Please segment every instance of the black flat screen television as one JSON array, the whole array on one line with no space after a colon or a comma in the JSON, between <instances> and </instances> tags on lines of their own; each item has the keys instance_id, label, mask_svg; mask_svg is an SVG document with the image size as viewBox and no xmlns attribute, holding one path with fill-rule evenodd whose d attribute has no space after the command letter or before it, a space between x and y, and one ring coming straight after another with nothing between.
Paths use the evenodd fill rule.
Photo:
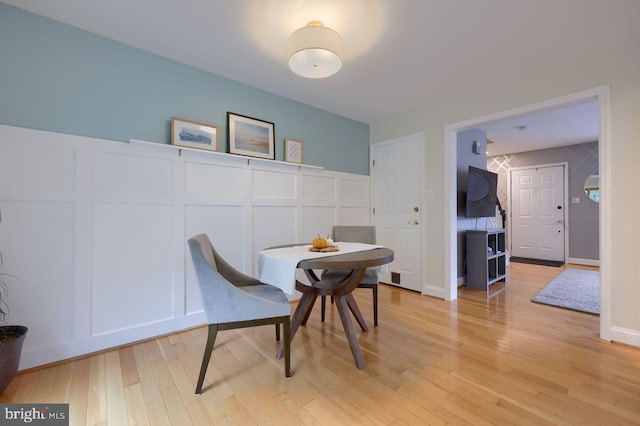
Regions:
<instances>
[{"instance_id":1,"label":"black flat screen television","mask_svg":"<svg viewBox=\"0 0 640 426\"><path fill-rule=\"evenodd\" d=\"M498 175L492 172L471 166L469 166L467 181L466 206L465 213L466 218L489 217L493 217L496 215L497 195L497 183Z\"/></svg>"}]
</instances>

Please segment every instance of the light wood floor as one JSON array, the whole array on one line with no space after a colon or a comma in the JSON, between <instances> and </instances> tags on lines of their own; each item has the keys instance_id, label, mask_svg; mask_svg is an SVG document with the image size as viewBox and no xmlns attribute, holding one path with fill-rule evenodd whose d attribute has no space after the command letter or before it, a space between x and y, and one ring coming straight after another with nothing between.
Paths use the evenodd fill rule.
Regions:
<instances>
[{"instance_id":1,"label":"light wood floor","mask_svg":"<svg viewBox=\"0 0 640 426\"><path fill-rule=\"evenodd\" d=\"M640 349L604 342L598 338L599 317L529 302L532 297L563 269L511 263L506 287L497 283L489 298L485 292L460 288L458 301L448 302L387 286L380 286L380 326L359 336L367 366L362 372L355 367L335 307L329 308L327 323L321 324L317 305L306 327L301 327L292 344L292 378L284 379L282 360L277 360L273 326L220 332L201 397L193 394L206 337L203 327L68 362L19 374L0 398L0 402L70 402L71 425L120 425L299 424L471 424L596 424L601 425L640 424ZM356 290L357 300L368 322L372 323L370 290Z\"/></svg>"}]
</instances>

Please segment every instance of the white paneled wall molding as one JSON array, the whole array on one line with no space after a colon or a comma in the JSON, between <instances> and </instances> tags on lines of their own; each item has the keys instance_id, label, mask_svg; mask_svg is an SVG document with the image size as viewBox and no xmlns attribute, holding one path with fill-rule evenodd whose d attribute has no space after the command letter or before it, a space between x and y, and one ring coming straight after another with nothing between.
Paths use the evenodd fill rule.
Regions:
<instances>
[{"instance_id":1,"label":"white paneled wall molding","mask_svg":"<svg viewBox=\"0 0 640 426\"><path fill-rule=\"evenodd\" d=\"M318 167L266 160L137 141L126 143L0 125L0 244L6 272L19 276L22 282L10 286L8 322L29 327L20 368L25 369L204 324L197 286L185 239L205 231L219 251L231 264L249 275L257 276L257 251L270 246L310 241L317 233L329 234L334 224L370 224L370 182L367 176L328 171Z\"/></svg>"}]
</instances>

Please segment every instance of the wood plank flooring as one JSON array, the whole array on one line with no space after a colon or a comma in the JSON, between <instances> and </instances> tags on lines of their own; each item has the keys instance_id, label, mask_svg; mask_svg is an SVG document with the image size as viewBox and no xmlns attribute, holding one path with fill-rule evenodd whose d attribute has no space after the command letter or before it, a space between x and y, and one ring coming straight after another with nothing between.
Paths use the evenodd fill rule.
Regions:
<instances>
[{"instance_id":1,"label":"wood plank flooring","mask_svg":"<svg viewBox=\"0 0 640 426\"><path fill-rule=\"evenodd\" d=\"M319 305L315 307L306 327L301 327L292 344L292 377L285 380L282 361L275 358L276 347L273 326L219 332L201 397L193 395L207 334L205 326L60 364L20 373L0 397L0 402L69 402L72 425L209 425L213 424L264 425L335 424L397 425L580 424L609 425L640 424L640 349L599 340L599 317L530 302L531 298L564 269L511 263L506 284L495 284L489 292L460 288L458 301L448 302L389 286L380 286L379 326L359 335L367 368L361 371L355 367L335 306L328 307L326 323L320 323ZM371 291L360 289L354 293L367 322L372 325Z\"/></svg>"}]
</instances>

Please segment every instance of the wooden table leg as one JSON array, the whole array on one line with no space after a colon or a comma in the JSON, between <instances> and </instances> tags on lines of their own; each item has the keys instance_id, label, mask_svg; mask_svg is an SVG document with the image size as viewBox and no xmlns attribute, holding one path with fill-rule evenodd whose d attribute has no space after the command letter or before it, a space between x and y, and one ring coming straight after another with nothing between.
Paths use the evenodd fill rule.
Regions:
<instances>
[{"instance_id":1,"label":"wooden table leg","mask_svg":"<svg viewBox=\"0 0 640 426\"><path fill-rule=\"evenodd\" d=\"M368 328L359 308L351 292L350 294L345 295L346 301L349 308L353 314L357 321L363 331L367 332Z\"/></svg>"},{"instance_id":2,"label":"wooden table leg","mask_svg":"<svg viewBox=\"0 0 640 426\"><path fill-rule=\"evenodd\" d=\"M309 318L313 307L315 303L315 297L314 300L306 311L304 316L301 320L300 325L306 326L307 322ZM318 295L314 290L314 292L316 299ZM301 297L304 297L304 293L303 296Z\"/></svg>"},{"instance_id":3,"label":"wooden table leg","mask_svg":"<svg viewBox=\"0 0 640 426\"><path fill-rule=\"evenodd\" d=\"M290 342L292 341L300 325L306 322L316 300L317 296L316 290L310 287L310 291L305 291L302 295L301 299L292 317L290 328ZM284 355L284 338L277 353L277 358L282 358Z\"/></svg>"},{"instance_id":4,"label":"wooden table leg","mask_svg":"<svg viewBox=\"0 0 640 426\"><path fill-rule=\"evenodd\" d=\"M348 303L346 294L339 296L334 296L334 300L342 322L351 351L358 369L364 369L366 366L358 340L355 329L349 311Z\"/></svg>"},{"instance_id":5,"label":"wooden table leg","mask_svg":"<svg viewBox=\"0 0 640 426\"><path fill-rule=\"evenodd\" d=\"M297 281L296 286L296 290L300 291L303 296L308 293L314 293L316 298L318 295L315 288L303 284ZM300 325L306 325L311 313L313 307L315 303L315 299L308 308L305 314L300 323Z\"/></svg>"}]
</instances>

